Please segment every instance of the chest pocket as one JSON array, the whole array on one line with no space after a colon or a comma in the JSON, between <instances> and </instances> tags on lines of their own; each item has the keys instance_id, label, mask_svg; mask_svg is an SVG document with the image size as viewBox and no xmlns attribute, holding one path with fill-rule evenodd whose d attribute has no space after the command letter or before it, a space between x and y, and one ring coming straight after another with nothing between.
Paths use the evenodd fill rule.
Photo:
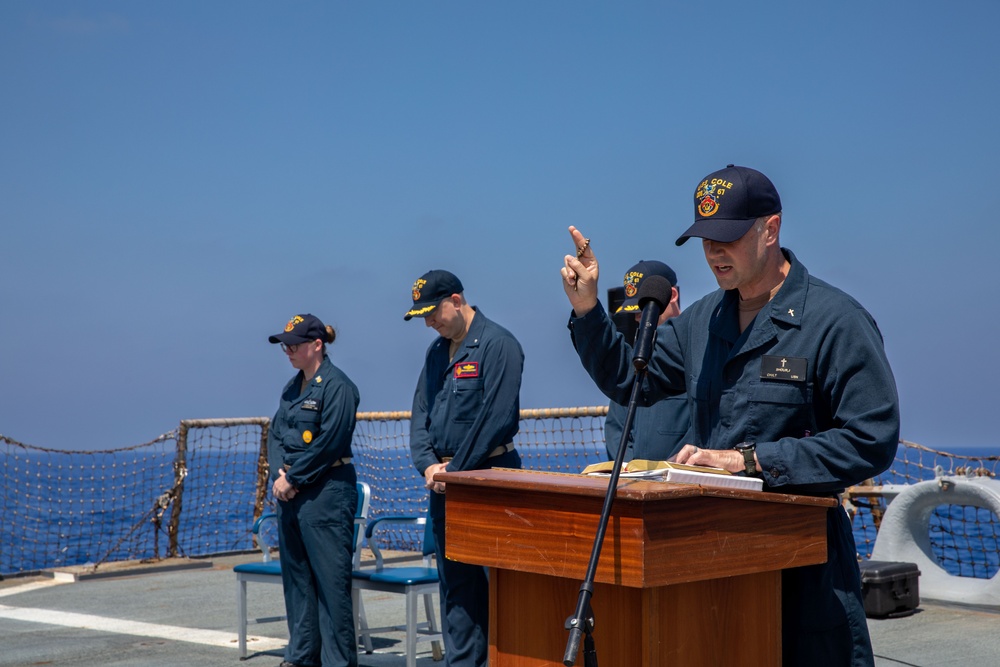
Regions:
<instances>
[{"instance_id":1,"label":"chest pocket","mask_svg":"<svg viewBox=\"0 0 1000 667\"><path fill-rule=\"evenodd\" d=\"M816 430L813 424L812 395L812 384L805 382L765 381L756 382L752 387L749 399L749 408L755 428L757 436L769 439L790 436L799 437L806 431Z\"/></svg>"},{"instance_id":2,"label":"chest pocket","mask_svg":"<svg viewBox=\"0 0 1000 667\"><path fill-rule=\"evenodd\" d=\"M476 377L472 378L452 378L452 395L450 399L450 417L452 422L466 424L474 421L481 408L483 397L483 385L482 378Z\"/></svg>"},{"instance_id":3,"label":"chest pocket","mask_svg":"<svg viewBox=\"0 0 1000 667\"><path fill-rule=\"evenodd\" d=\"M305 409L300 405L293 413L292 417L293 421L293 428L301 433L308 430L314 438L317 434L321 420L319 409Z\"/></svg>"},{"instance_id":4,"label":"chest pocket","mask_svg":"<svg viewBox=\"0 0 1000 667\"><path fill-rule=\"evenodd\" d=\"M681 396L665 398L655 405L656 425L656 432L662 436L680 436L686 433L689 427L690 421L688 414L687 396Z\"/></svg>"},{"instance_id":5,"label":"chest pocket","mask_svg":"<svg viewBox=\"0 0 1000 667\"><path fill-rule=\"evenodd\" d=\"M805 382L761 381L756 384L752 393L751 400L755 402L782 404L798 404L811 403L811 387Z\"/></svg>"}]
</instances>

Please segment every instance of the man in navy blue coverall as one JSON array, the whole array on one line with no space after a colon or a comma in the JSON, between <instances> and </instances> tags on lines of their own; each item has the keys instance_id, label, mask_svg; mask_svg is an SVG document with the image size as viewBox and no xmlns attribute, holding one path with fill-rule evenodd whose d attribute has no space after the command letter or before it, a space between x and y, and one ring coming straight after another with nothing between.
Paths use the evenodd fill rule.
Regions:
<instances>
[{"instance_id":1,"label":"man in navy blue coverall","mask_svg":"<svg viewBox=\"0 0 1000 667\"><path fill-rule=\"evenodd\" d=\"M675 242L679 246L690 237L701 237L706 259L721 289L701 299L660 328L647 370L652 393L666 395L685 393L692 408L692 440L676 455L677 462L719 467L762 477L767 491L830 497L887 469L895 455L899 434L898 397L880 333L874 319L849 295L810 275L791 251L780 247L781 203L774 185L759 171L731 165L702 179L695 191L695 223ZM783 664L793 666L872 666L874 661L860 590L860 575L850 520L839 505L827 514L828 560L822 564L782 571L782 622ZM580 256L567 255L561 270L565 289L574 311L570 324L579 358L600 389L613 400L627 400L634 375L629 347L617 333L597 299L598 264L586 238L573 226L569 229Z\"/></svg>"},{"instance_id":2,"label":"man in navy blue coverall","mask_svg":"<svg viewBox=\"0 0 1000 667\"><path fill-rule=\"evenodd\" d=\"M651 400L648 388L644 386L637 400L637 407L626 445L625 462L635 459L665 460L674 455L685 443L690 422L687 401L683 395L665 397L655 401ZM634 317L638 323L641 312L638 303L638 291L643 281L649 276L656 275L668 280L671 286L671 298L664 308L658 320L658 326L680 313L680 300L676 274L668 265L655 260L642 260L630 268L624 275L623 284L626 298L616 312L614 317ZM614 460L618 451L627 414L627 402L623 404L611 401L605 423L605 436L607 453L610 460Z\"/></svg>"},{"instance_id":3,"label":"man in navy blue coverall","mask_svg":"<svg viewBox=\"0 0 1000 667\"><path fill-rule=\"evenodd\" d=\"M450 667L486 667L488 656L488 582L485 567L445 559L445 483L433 480L436 473L500 467L521 468L521 459L512 442L519 428L519 393L524 358L521 346L511 333L493 322L466 301L462 284L452 272L433 269L416 280L412 289L413 305L403 318L420 317L439 334L427 350L425 363L414 394L410 431L410 447L414 465L423 476L430 492L430 511L436 543L446 664Z\"/></svg>"}]
</instances>

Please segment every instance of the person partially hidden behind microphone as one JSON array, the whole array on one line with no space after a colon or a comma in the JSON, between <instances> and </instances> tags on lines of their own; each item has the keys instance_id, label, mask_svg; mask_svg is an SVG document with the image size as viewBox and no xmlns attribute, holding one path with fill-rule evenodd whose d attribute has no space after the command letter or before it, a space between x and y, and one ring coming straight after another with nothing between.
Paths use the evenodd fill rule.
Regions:
<instances>
[{"instance_id":1,"label":"person partially hidden behind microphone","mask_svg":"<svg viewBox=\"0 0 1000 667\"><path fill-rule=\"evenodd\" d=\"M690 438L688 433L690 422L687 396L683 394L666 397L653 401L648 384L645 380L638 398L632 426L627 440L624 461L635 459L666 460L676 454ZM649 276L660 276L669 282L670 297L658 319L657 326L662 326L667 320L680 314L680 299L675 272L665 263L654 260L641 260L624 274L623 283L625 299L614 313L613 319L632 317L638 322L641 315L638 295L641 286ZM611 400L605 422L606 449L609 460L615 460L620 445L625 421L627 416L627 400L622 404Z\"/></svg>"},{"instance_id":2,"label":"person partially hidden behind microphone","mask_svg":"<svg viewBox=\"0 0 1000 667\"><path fill-rule=\"evenodd\" d=\"M793 253L778 244L783 212L778 194L770 180L757 170L731 165L702 179L695 190L695 223L676 240L678 246L691 237L701 237L705 257L720 287L659 328L647 370L651 398L685 392L692 402L692 439L677 453L676 462L717 467L763 478L765 491L831 497L886 470L894 458L899 438L899 414L896 387L876 322L851 296L810 275ZM873 666L874 660L861 594L860 575L851 523L840 504L827 511L827 563L782 570L782 664L789 666ZM629 346L618 334L597 299L598 264L588 240L574 226L569 228L578 256L566 255L561 272L565 290L573 309L570 326L578 355L597 386L614 401L627 401L634 375Z\"/></svg>"},{"instance_id":3,"label":"person partially hidden behind microphone","mask_svg":"<svg viewBox=\"0 0 1000 667\"><path fill-rule=\"evenodd\" d=\"M425 362L414 394L410 430L410 447L414 466L423 475L430 494L429 511L433 524L440 585L440 598L446 665L450 667L486 667L488 659L489 601L486 568L445 559L445 482L435 481L434 474L496 467L521 468L521 459L512 442L519 428L519 397L524 357L521 346L514 336L467 302L461 281L449 271L432 270L419 277L412 286L412 304L403 319L421 318L439 334L426 351Z\"/></svg>"}]
</instances>

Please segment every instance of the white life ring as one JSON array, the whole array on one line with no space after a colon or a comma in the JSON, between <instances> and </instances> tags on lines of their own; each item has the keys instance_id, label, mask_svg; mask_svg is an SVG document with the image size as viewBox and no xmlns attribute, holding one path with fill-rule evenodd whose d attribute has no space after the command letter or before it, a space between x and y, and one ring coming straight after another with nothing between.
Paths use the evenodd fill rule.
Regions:
<instances>
[{"instance_id":1,"label":"white life ring","mask_svg":"<svg viewBox=\"0 0 1000 667\"><path fill-rule=\"evenodd\" d=\"M1000 517L1000 482L987 478L953 477L949 476L910 485L892 485L891 491L900 491L888 505L877 534L871 557L872 561L914 562L920 571L919 590L920 596L935 600L975 605L1000 606L1000 571L989 579L956 576L949 573L938 564L932 553L929 534L930 518L936 508L943 505L962 505L983 508Z\"/></svg>"}]
</instances>

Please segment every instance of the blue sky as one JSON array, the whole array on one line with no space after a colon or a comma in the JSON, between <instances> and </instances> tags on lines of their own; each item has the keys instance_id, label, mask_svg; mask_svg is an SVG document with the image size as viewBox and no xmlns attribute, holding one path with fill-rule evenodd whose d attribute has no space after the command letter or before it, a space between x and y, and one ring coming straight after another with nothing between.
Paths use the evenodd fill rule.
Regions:
<instances>
[{"instance_id":1,"label":"blue sky","mask_svg":"<svg viewBox=\"0 0 1000 667\"><path fill-rule=\"evenodd\" d=\"M190 418L272 415L291 370L279 349L265 341L295 313L312 312L339 330L330 355L360 386L363 410L407 410L431 330L403 319L413 280L430 268L449 268L463 279L469 300L517 335L526 352L522 408L604 404L582 369L565 330L569 308L558 277L571 223L588 235L602 265L602 292L639 259L660 259L678 271L683 305L716 288L698 243L672 244L693 219L692 191L700 178L730 162L755 167L775 181L785 209L782 239L812 273L851 293L874 315L882 330L901 396L902 437L934 448L999 445L992 426L1000 352L992 339L1000 321L993 303L1000 203L998 92L1000 4L992 1L839 3L495 2L6 2L0 14L0 434L51 448L112 448L144 442Z\"/></svg>"}]
</instances>

